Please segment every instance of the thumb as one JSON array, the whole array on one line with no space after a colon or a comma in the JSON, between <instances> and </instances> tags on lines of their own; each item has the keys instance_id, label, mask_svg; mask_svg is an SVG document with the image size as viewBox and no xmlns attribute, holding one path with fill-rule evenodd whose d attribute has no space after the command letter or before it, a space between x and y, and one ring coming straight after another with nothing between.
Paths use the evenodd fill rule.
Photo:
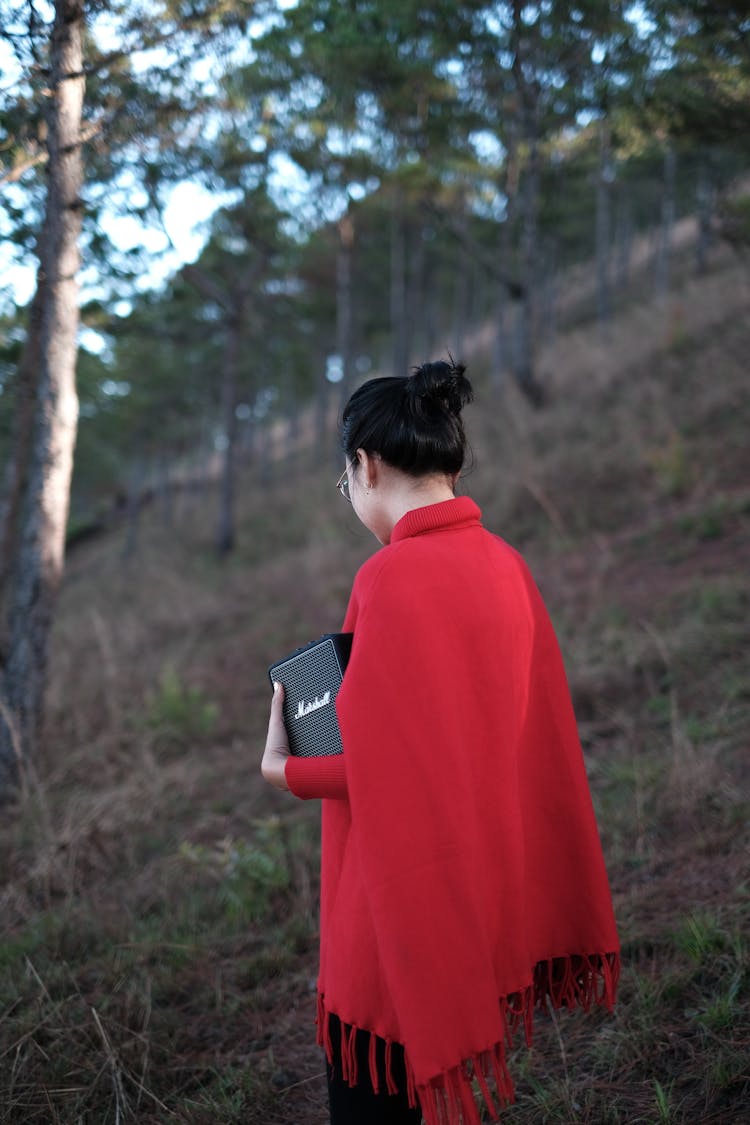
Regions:
<instances>
[{"instance_id":1,"label":"thumb","mask_svg":"<svg viewBox=\"0 0 750 1125\"><path fill-rule=\"evenodd\" d=\"M284 687L279 683L274 681L274 691L271 705L266 743L266 749L283 749L288 754L288 740L283 713Z\"/></svg>"}]
</instances>

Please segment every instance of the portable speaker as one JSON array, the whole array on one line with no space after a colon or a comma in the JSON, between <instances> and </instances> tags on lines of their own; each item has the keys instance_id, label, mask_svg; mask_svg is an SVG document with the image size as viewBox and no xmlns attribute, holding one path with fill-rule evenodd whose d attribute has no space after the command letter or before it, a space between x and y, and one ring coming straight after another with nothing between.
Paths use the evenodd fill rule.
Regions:
<instances>
[{"instance_id":1,"label":"portable speaker","mask_svg":"<svg viewBox=\"0 0 750 1125\"><path fill-rule=\"evenodd\" d=\"M343 749L334 704L350 654L353 633L338 633L325 635L270 666L269 675L271 682L278 681L283 684L285 691L283 714L292 754L303 757L323 756L342 753Z\"/></svg>"}]
</instances>

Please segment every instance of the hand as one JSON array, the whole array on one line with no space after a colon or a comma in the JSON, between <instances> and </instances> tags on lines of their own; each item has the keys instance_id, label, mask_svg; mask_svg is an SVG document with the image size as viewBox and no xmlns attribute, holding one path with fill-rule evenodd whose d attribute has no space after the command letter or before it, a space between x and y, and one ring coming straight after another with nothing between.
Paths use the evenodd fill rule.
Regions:
<instances>
[{"instance_id":1,"label":"hand","mask_svg":"<svg viewBox=\"0 0 750 1125\"><path fill-rule=\"evenodd\" d=\"M266 742L261 765L261 773L265 780L275 787L282 790L289 790L285 777L285 766L290 754L288 738L284 722L282 709L284 698L284 689L282 684L275 682Z\"/></svg>"}]
</instances>

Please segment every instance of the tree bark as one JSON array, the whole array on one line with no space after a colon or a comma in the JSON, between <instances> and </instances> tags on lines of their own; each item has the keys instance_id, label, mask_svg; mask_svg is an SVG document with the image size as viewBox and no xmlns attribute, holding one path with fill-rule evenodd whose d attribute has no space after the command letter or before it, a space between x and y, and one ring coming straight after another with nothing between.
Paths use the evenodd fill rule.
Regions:
<instances>
[{"instance_id":1,"label":"tree bark","mask_svg":"<svg viewBox=\"0 0 750 1125\"><path fill-rule=\"evenodd\" d=\"M523 293L518 304L515 339L514 374L520 389L534 406L540 406L543 400L543 393L535 372L535 350L537 322L539 255L540 133L540 91L538 79L525 76L524 68L528 60L524 57L523 36L523 0L513 0L513 60L512 69L520 106L521 134L528 153L524 173L520 179L519 199L521 214L520 261Z\"/></svg>"},{"instance_id":2,"label":"tree bark","mask_svg":"<svg viewBox=\"0 0 750 1125\"><path fill-rule=\"evenodd\" d=\"M216 545L219 556L223 556L232 551L235 545L235 474L237 421L236 412L240 349L242 330L242 300L236 314L227 316L221 399L221 406L225 444L222 455L219 514Z\"/></svg>"},{"instance_id":3,"label":"tree bark","mask_svg":"<svg viewBox=\"0 0 750 1125\"><path fill-rule=\"evenodd\" d=\"M495 290L495 331L493 337L492 389L495 395L499 394L503 384L505 371L508 365L507 313L511 294L507 279L512 274L513 234L517 212L519 173L517 136L517 123L511 119L508 123L506 143L504 194L505 198L505 214L499 230L498 253L501 268L493 274Z\"/></svg>"},{"instance_id":4,"label":"tree bark","mask_svg":"<svg viewBox=\"0 0 750 1125\"><path fill-rule=\"evenodd\" d=\"M144 501L145 478L146 478L144 455L139 448L129 474L125 515L126 525L126 532L121 555L124 562L128 562L136 553L140 528L140 518Z\"/></svg>"},{"instance_id":5,"label":"tree bark","mask_svg":"<svg viewBox=\"0 0 750 1125\"><path fill-rule=\"evenodd\" d=\"M18 544L20 513L27 480L32 450L40 365L41 331L46 292L43 277L39 274L34 296L30 306L26 340L18 367L16 399L10 455L7 460L0 512L0 605L4 590L10 575L11 561L15 556Z\"/></svg>"},{"instance_id":6,"label":"tree bark","mask_svg":"<svg viewBox=\"0 0 750 1125\"><path fill-rule=\"evenodd\" d=\"M716 189L710 155L705 149L701 154L696 192L698 217L698 237L696 243L696 269L699 274L705 273L707 269L708 253L713 241L713 224L716 202Z\"/></svg>"},{"instance_id":7,"label":"tree bark","mask_svg":"<svg viewBox=\"0 0 750 1125\"><path fill-rule=\"evenodd\" d=\"M506 317L507 291L504 284L494 280L493 285L495 296L493 317L494 321L494 328L492 342L491 385L493 395L498 396L503 386L504 372L506 361Z\"/></svg>"},{"instance_id":8,"label":"tree bark","mask_svg":"<svg viewBox=\"0 0 750 1125\"><path fill-rule=\"evenodd\" d=\"M460 238L458 259L454 273L453 302L453 338L452 343L455 355L460 358L464 350L470 313L471 261L468 249L469 217L465 199L462 195L458 204L458 221L462 234Z\"/></svg>"},{"instance_id":9,"label":"tree bark","mask_svg":"<svg viewBox=\"0 0 750 1125\"><path fill-rule=\"evenodd\" d=\"M354 224L348 211L338 222L339 239L336 263L336 316L337 350L340 358L342 375L340 387L340 400L343 408L351 393L353 344L352 337L353 314L352 275L352 261L354 238Z\"/></svg>"},{"instance_id":10,"label":"tree bark","mask_svg":"<svg viewBox=\"0 0 750 1125\"><path fill-rule=\"evenodd\" d=\"M597 313L600 329L607 332L611 322L611 189L613 175L609 121L604 117L599 124L599 162L596 195L596 263L597 285Z\"/></svg>"},{"instance_id":11,"label":"tree bark","mask_svg":"<svg viewBox=\"0 0 750 1125\"><path fill-rule=\"evenodd\" d=\"M528 164L524 175L521 179L521 204L522 220L520 253L523 284L523 294L518 304L514 364L516 380L521 390L533 405L538 406L542 403L543 393L535 373L535 364L539 270L538 223L539 201L539 141L535 107L529 107L526 112L525 138L529 149Z\"/></svg>"},{"instance_id":12,"label":"tree bark","mask_svg":"<svg viewBox=\"0 0 750 1125\"><path fill-rule=\"evenodd\" d=\"M56 0L50 47L48 122L48 181L44 224L39 244L41 277L44 291L40 333L38 394L35 415L33 445L21 516L21 532L9 586L10 621L8 654L3 676L0 721L0 794L16 781L25 761L33 758L40 728L47 668L49 638L58 588L63 572L65 540L78 413L75 373L77 355L79 239L82 215L81 193L83 174L81 135L84 88L82 41L84 24L84 0Z\"/></svg>"},{"instance_id":13,"label":"tree bark","mask_svg":"<svg viewBox=\"0 0 750 1125\"><path fill-rule=\"evenodd\" d=\"M330 385L324 374L325 366L325 358L320 354L316 368L319 373L317 379L315 401L315 414L314 427L315 439L311 446L311 462L315 467L325 462L326 451L329 447L329 410Z\"/></svg>"},{"instance_id":14,"label":"tree bark","mask_svg":"<svg viewBox=\"0 0 750 1125\"><path fill-rule=\"evenodd\" d=\"M624 192L620 198L617 211L616 232L615 284L617 292L621 298L625 294L630 282L631 260L633 237L633 226L632 209L630 201Z\"/></svg>"},{"instance_id":15,"label":"tree bark","mask_svg":"<svg viewBox=\"0 0 750 1125\"><path fill-rule=\"evenodd\" d=\"M165 529L172 530L175 520L175 513L174 509L175 493L173 485L170 461L166 451L160 450L157 459L157 477L162 519Z\"/></svg>"},{"instance_id":16,"label":"tree bark","mask_svg":"<svg viewBox=\"0 0 750 1125\"><path fill-rule=\"evenodd\" d=\"M392 337L392 374L402 376L407 374L408 364L408 342L406 276L406 233L400 192L394 191L392 202L390 260L391 273L390 296L391 327Z\"/></svg>"},{"instance_id":17,"label":"tree bark","mask_svg":"<svg viewBox=\"0 0 750 1125\"><path fill-rule=\"evenodd\" d=\"M665 147L661 215L655 270L655 295L660 300L666 297L670 286L671 273L672 239L675 220L676 204L675 196L676 184L676 154L673 144L668 140Z\"/></svg>"},{"instance_id":18,"label":"tree bark","mask_svg":"<svg viewBox=\"0 0 750 1125\"><path fill-rule=\"evenodd\" d=\"M185 267L183 275L201 294L219 305L224 315L225 344L221 391L221 412L224 434L219 499L219 509L216 533L216 547L219 555L223 556L233 550L236 540L235 517L235 480L237 456L236 446L238 430L236 412L238 401L239 372L243 327L247 313L249 300L263 264L262 257L250 263L240 275L226 281L217 279L200 266L192 265Z\"/></svg>"},{"instance_id":19,"label":"tree bark","mask_svg":"<svg viewBox=\"0 0 750 1125\"><path fill-rule=\"evenodd\" d=\"M543 345L548 349L552 349L555 344L557 332L558 292L558 282L556 266L556 256L550 248L545 261L545 267L544 278L540 288L541 337Z\"/></svg>"},{"instance_id":20,"label":"tree bark","mask_svg":"<svg viewBox=\"0 0 750 1125\"><path fill-rule=\"evenodd\" d=\"M410 280L411 299L410 303L412 327L409 363L423 363L429 358L429 351L426 343L428 334L425 327L425 271L426 249L423 223L418 222L416 228L413 254L411 259Z\"/></svg>"}]
</instances>

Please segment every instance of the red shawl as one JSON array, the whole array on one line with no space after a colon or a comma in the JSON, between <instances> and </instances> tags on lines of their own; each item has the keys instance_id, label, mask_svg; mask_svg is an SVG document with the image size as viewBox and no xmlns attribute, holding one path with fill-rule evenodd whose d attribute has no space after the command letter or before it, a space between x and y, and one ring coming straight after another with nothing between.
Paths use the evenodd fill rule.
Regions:
<instances>
[{"instance_id":1,"label":"red shawl","mask_svg":"<svg viewBox=\"0 0 750 1125\"><path fill-rule=\"evenodd\" d=\"M479 508L467 497L410 511L394 528L391 543L368 560L357 575L343 629L354 633L352 655L336 705L345 754L328 760L289 760L286 777L291 789L300 797L324 796L318 1037L331 1055L328 1016L336 1014L343 1024L341 1063L351 1084L357 1081L354 1035L358 1029L404 1045L412 1104L417 1096L427 1125L480 1125L472 1087L474 1078L492 1115L514 1098L505 1049L519 1023L530 1043L533 1007L613 1005L619 967L619 946L604 865L564 669L549 618L524 562L513 549L481 527ZM370 1071L377 1089L375 1042L372 1038Z\"/></svg>"}]
</instances>

